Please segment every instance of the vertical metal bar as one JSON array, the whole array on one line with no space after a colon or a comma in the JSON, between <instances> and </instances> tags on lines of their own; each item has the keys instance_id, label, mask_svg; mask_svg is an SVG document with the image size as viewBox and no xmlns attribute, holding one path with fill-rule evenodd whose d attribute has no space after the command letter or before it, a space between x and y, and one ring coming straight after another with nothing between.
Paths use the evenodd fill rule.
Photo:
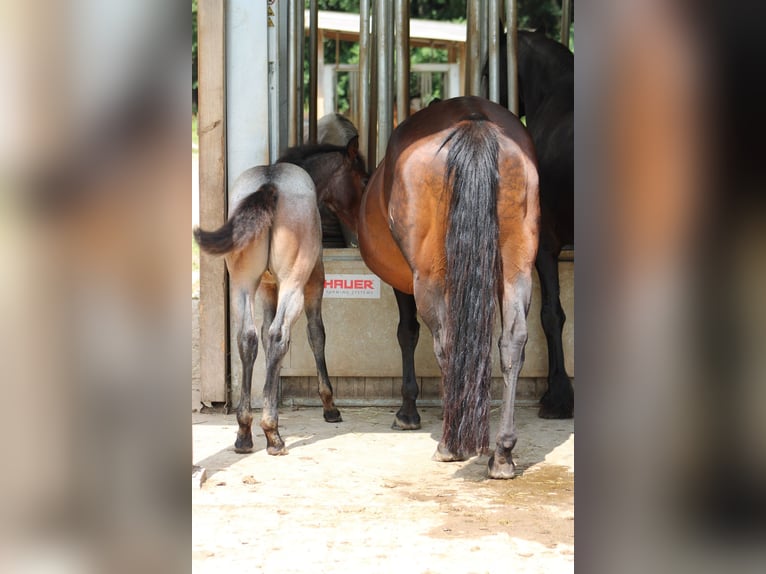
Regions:
<instances>
[{"instance_id":1,"label":"vertical metal bar","mask_svg":"<svg viewBox=\"0 0 766 574\"><path fill-rule=\"evenodd\" d=\"M570 0L562 0L561 17L560 42L569 49L570 26L571 20L571 4Z\"/></svg>"},{"instance_id":2,"label":"vertical metal bar","mask_svg":"<svg viewBox=\"0 0 766 574\"><path fill-rule=\"evenodd\" d=\"M290 0L278 0L280 6L278 14L279 28L279 85L279 157L289 145L289 105L292 94L289 88L289 57L291 40L293 36L290 29L289 16L290 12L289 7Z\"/></svg>"},{"instance_id":3,"label":"vertical metal bar","mask_svg":"<svg viewBox=\"0 0 766 574\"><path fill-rule=\"evenodd\" d=\"M310 21L309 42L310 46L309 50L310 54L309 93L309 143L316 143L317 139L317 87L318 65L317 57L318 45L318 5L317 0L310 0Z\"/></svg>"},{"instance_id":4,"label":"vertical metal bar","mask_svg":"<svg viewBox=\"0 0 766 574\"><path fill-rule=\"evenodd\" d=\"M368 118L369 125L368 126L368 169L371 173L377 166L377 141L378 119L377 111L378 105L378 59L374 55L369 58L370 72L370 114ZM371 0L370 13L371 20L370 45L373 50L377 49L377 39L379 34L379 30L377 14L377 3L385 0Z\"/></svg>"},{"instance_id":5,"label":"vertical metal bar","mask_svg":"<svg viewBox=\"0 0 766 574\"><path fill-rule=\"evenodd\" d=\"M377 61L378 87L377 85L378 99L377 114L378 120L377 147L376 155L380 158L384 156L389 137L392 130L392 83L390 79L392 75L393 45L392 46L393 34L392 7L390 2L378 0L376 8L377 24Z\"/></svg>"},{"instance_id":6,"label":"vertical metal bar","mask_svg":"<svg viewBox=\"0 0 766 574\"><path fill-rule=\"evenodd\" d=\"M519 111L518 92L518 65L517 61L518 47L518 42L517 25L518 19L517 4L516 0L506 0L507 51L508 109L517 115Z\"/></svg>"},{"instance_id":7,"label":"vertical metal bar","mask_svg":"<svg viewBox=\"0 0 766 574\"><path fill-rule=\"evenodd\" d=\"M269 138L269 162L274 163L278 157L280 144L279 139L279 116L280 112L279 101L279 62L279 6L276 2L268 7L266 35L267 34L268 68L268 82Z\"/></svg>"},{"instance_id":8,"label":"vertical metal bar","mask_svg":"<svg viewBox=\"0 0 766 574\"><path fill-rule=\"evenodd\" d=\"M395 29L396 88L397 114L399 123L403 122L409 115L409 109L410 95L409 91L410 61L409 36L410 0L395 0Z\"/></svg>"},{"instance_id":9,"label":"vertical metal bar","mask_svg":"<svg viewBox=\"0 0 766 574\"><path fill-rule=\"evenodd\" d=\"M298 83L298 68L302 69L302 65L298 65L299 57L302 58L302 42L304 36L303 31L298 28L298 12L303 12L302 2L298 0L290 0L289 13L290 47L288 57L288 76L289 88L288 111L288 145L293 146L297 145L301 142L298 138L298 108L299 104Z\"/></svg>"},{"instance_id":10,"label":"vertical metal bar","mask_svg":"<svg viewBox=\"0 0 766 574\"><path fill-rule=\"evenodd\" d=\"M304 8L305 4L304 0L297 0L296 5L296 28L295 41L297 64L297 77L296 96L297 102L296 127L297 125L296 145L302 144L304 137L304 65L305 43L305 23Z\"/></svg>"},{"instance_id":11,"label":"vertical metal bar","mask_svg":"<svg viewBox=\"0 0 766 574\"><path fill-rule=\"evenodd\" d=\"M359 59L359 116L358 127L360 142L360 150L364 157L369 157L369 125L370 103L370 34L370 0L360 0L360 36Z\"/></svg>"},{"instance_id":12,"label":"vertical metal bar","mask_svg":"<svg viewBox=\"0 0 766 574\"><path fill-rule=\"evenodd\" d=\"M500 0L489 0L488 13L488 57L489 99L494 102L498 103L500 98L499 79L499 14L499 4Z\"/></svg>"},{"instance_id":13,"label":"vertical metal bar","mask_svg":"<svg viewBox=\"0 0 766 574\"><path fill-rule=\"evenodd\" d=\"M475 65L478 67L479 81L479 90L478 95L484 95L481 83L484 64L487 60L488 56L488 0L480 0L479 11L479 31L480 45L479 58Z\"/></svg>"},{"instance_id":14,"label":"vertical metal bar","mask_svg":"<svg viewBox=\"0 0 766 574\"><path fill-rule=\"evenodd\" d=\"M480 25L480 0L467 0L467 20L466 41L467 45L466 64L466 95L479 95L480 89L481 70L480 57L481 48Z\"/></svg>"}]
</instances>

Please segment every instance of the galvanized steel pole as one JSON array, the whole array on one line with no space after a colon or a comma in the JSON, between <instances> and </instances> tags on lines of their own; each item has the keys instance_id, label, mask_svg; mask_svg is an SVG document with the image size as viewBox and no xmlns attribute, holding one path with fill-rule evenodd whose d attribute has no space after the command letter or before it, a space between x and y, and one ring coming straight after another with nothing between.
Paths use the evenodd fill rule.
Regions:
<instances>
[{"instance_id":1,"label":"galvanized steel pole","mask_svg":"<svg viewBox=\"0 0 766 574\"><path fill-rule=\"evenodd\" d=\"M384 156L389 137L393 127L392 116L392 96L393 92L391 79L393 75L392 63L393 59L393 14L391 2L383 0L378 0L376 8L377 30L377 70L378 84L377 89L378 97L377 116L378 120L377 147L376 157L380 158Z\"/></svg>"},{"instance_id":2,"label":"galvanized steel pole","mask_svg":"<svg viewBox=\"0 0 766 574\"><path fill-rule=\"evenodd\" d=\"M317 143L317 109L318 55L318 5L317 0L310 0L310 10L309 19L310 23L309 38L310 50L309 83L309 143Z\"/></svg>"},{"instance_id":3,"label":"galvanized steel pole","mask_svg":"<svg viewBox=\"0 0 766 574\"><path fill-rule=\"evenodd\" d=\"M518 48L518 39L517 28L518 16L516 0L506 0L507 53L507 77L508 109L518 116L519 110L518 87L518 64L517 60Z\"/></svg>"},{"instance_id":4,"label":"galvanized steel pole","mask_svg":"<svg viewBox=\"0 0 766 574\"><path fill-rule=\"evenodd\" d=\"M571 19L571 0L562 0L561 19L560 42L568 48L569 48L570 27Z\"/></svg>"},{"instance_id":5,"label":"galvanized steel pole","mask_svg":"<svg viewBox=\"0 0 766 574\"><path fill-rule=\"evenodd\" d=\"M481 43L480 8L480 0L467 0L466 61L466 83L465 90L467 95L479 95L480 91L481 73L481 65L480 61Z\"/></svg>"},{"instance_id":6,"label":"galvanized steel pole","mask_svg":"<svg viewBox=\"0 0 766 574\"><path fill-rule=\"evenodd\" d=\"M410 65L409 34L410 6L410 0L396 0L395 5L395 42L397 110L398 122L402 122L408 117L410 97L409 87Z\"/></svg>"},{"instance_id":7,"label":"galvanized steel pole","mask_svg":"<svg viewBox=\"0 0 766 574\"><path fill-rule=\"evenodd\" d=\"M302 47L302 41L304 37L303 30L299 30L297 20L298 12L303 13L302 3L299 4L299 0L290 0L288 17L289 21L288 25L290 37L290 45L288 57L288 90L289 94L288 101L288 146L294 146L301 143L298 137L298 68L302 69L302 50L298 50L298 46ZM301 65L297 64L300 60Z\"/></svg>"},{"instance_id":8,"label":"galvanized steel pole","mask_svg":"<svg viewBox=\"0 0 766 574\"><path fill-rule=\"evenodd\" d=\"M370 63L370 0L360 0L359 72L359 125L358 125L360 149L365 158L369 156L370 95L371 74Z\"/></svg>"},{"instance_id":9,"label":"galvanized steel pole","mask_svg":"<svg viewBox=\"0 0 766 574\"><path fill-rule=\"evenodd\" d=\"M488 97L492 101L498 103L500 99L499 76L499 29L500 23L499 6L500 0L489 0L488 13L488 67L489 89Z\"/></svg>"}]
</instances>

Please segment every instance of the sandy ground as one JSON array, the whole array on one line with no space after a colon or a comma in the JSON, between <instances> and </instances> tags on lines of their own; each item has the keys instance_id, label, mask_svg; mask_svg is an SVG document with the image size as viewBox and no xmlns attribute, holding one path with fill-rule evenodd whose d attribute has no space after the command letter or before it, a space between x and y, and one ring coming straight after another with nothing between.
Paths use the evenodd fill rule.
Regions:
<instances>
[{"instance_id":1,"label":"sandy ground","mask_svg":"<svg viewBox=\"0 0 766 574\"><path fill-rule=\"evenodd\" d=\"M438 463L430 460L441 432L440 408L421 409L423 428L415 433L390 430L393 408L342 408L344 423L325 424L319 408L281 411L280 427L290 455L274 458L265 453L265 438L257 434L255 453L241 456L232 451L236 427L234 415L194 413L194 461L206 468L208 478L201 488L193 488L193 563L195 572L220 572L224 567L239 566L241 572L368 572L467 573L502 572L555 574L574 571L574 526L573 421L544 421L537 418L535 409L521 408L516 412L519 441L515 450L518 476L509 482L486 479L486 456L459 463ZM500 410L493 409L493 436Z\"/></svg>"}]
</instances>

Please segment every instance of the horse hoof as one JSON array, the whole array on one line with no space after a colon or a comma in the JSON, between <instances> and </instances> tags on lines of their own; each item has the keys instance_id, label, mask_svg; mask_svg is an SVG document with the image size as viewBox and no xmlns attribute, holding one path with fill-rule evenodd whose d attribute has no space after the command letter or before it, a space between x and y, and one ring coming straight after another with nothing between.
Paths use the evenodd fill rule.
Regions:
<instances>
[{"instance_id":1,"label":"horse hoof","mask_svg":"<svg viewBox=\"0 0 766 574\"><path fill-rule=\"evenodd\" d=\"M488 462L488 476L492 479L511 479L515 477L515 465L511 462L507 462L502 464L498 463L496 464L494 455L492 455Z\"/></svg>"},{"instance_id":2,"label":"horse hoof","mask_svg":"<svg viewBox=\"0 0 766 574\"><path fill-rule=\"evenodd\" d=\"M573 407L558 407L542 404L538 412L538 417L544 419L569 419L573 418Z\"/></svg>"},{"instance_id":3,"label":"horse hoof","mask_svg":"<svg viewBox=\"0 0 766 574\"><path fill-rule=\"evenodd\" d=\"M283 444L282 446L267 446L267 453L272 456L283 456L289 454L289 452Z\"/></svg>"},{"instance_id":4,"label":"horse hoof","mask_svg":"<svg viewBox=\"0 0 766 574\"><path fill-rule=\"evenodd\" d=\"M243 438L238 436L235 442L234 449L236 453L241 454L248 454L253 452L253 444L252 435Z\"/></svg>"},{"instance_id":5,"label":"horse hoof","mask_svg":"<svg viewBox=\"0 0 766 574\"><path fill-rule=\"evenodd\" d=\"M419 414L415 413L417 415L411 416L397 414L392 424L391 428L395 430L417 430L421 428L421 423Z\"/></svg>"},{"instance_id":6,"label":"horse hoof","mask_svg":"<svg viewBox=\"0 0 766 574\"><path fill-rule=\"evenodd\" d=\"M324 420L329 423L335 423L342 422L341 414L337 408L329 411L323 411Z\"/></svg>"},{"instance_id":7,"label":"horse hoof","mask_svg":"<svg viewBox=\"0 0 766 574\"><path fill-rule=\"evenodd\" d=\"M453 453L448 450L440 443L439 443L436 450L432 456L432 460L439 462L452 462L463 461L467 459L467 457L459 454Z\"/></svg>"}]
</instances>

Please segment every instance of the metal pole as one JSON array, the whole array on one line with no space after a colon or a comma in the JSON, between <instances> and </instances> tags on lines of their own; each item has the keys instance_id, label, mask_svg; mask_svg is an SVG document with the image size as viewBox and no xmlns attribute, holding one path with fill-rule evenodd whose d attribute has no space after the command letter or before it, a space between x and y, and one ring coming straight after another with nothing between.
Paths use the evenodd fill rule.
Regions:
<instances>
[{"instance_id":1,"label":"metal pole","mask_svg":"<svg viewBox=\"0 0 766 574\"><path fill-rule=\"evenodd\" d=\"M360 142L360 150L364 157L369 157L369 142L370 86L371 77L370 60L370 0L360 0L360 35L359 58L359 123L358 127Z\"/></svg>"},{"instance_id":2,"label":"metal pole","mask_svg":"<svg viewBox=\"0 0 766 574\"><path fill-rule=\"evenodd\" d=\"M500 0L489 0L488 13L488 54L489 68L488 72L489 80L489 99L494 102L498 103L500 98L499 79L499 6Z\"/></svg>"},{"instance_id":3,"label":"metal pole","mask_svg":"<svg viewBox=\"0 0 766 574\"><path fill-rule=\"evenodd\" d=\"M378 102L378 61L374 54L369 57L370 73L370 107L368 119L368 171L372 172L377 166L377 140L378 118L377 114ZM370 0L370 16L371 20L370 39L370 46L372 50L377 50L377 40L379 32L377 13L377 4L378 0Z\"/></svg>"},{"instance_id":4,"label":"metal pole","mask_svg":"<svg viewBox=\"0 0 766 574\"><path fill-rule=\"evenodd\" d=\"M488 34L488 0L480 0L479 13L479 31L480 45L479 58L476 64L479 70L479 90L478 95L483 95L481 83L481 77L484 65L488 57L488 45L489 41Z\"/></svg>"},{"instance_id":5,"label":"metal pole","mask_svg":"<svg viewBox=\"0 0 766 574\"><path fill-rule=\"evenodd\" d=\"M517 5L516 0L506 0L507 51L508 109L517 115L519 111L518 92L518 65L517 61L518 45L517 23L518 19Z\"/></svg>"},{"instance_id":6,"label":"metal pole","mask_svg":"<svg viewBox=\"0 0 766 574\"><path fill-rule=\"evenodd\" d=\"M377 117L378 123L376 154L379 159L384 156L389 137L393 127L392 116L392 71L393 51L393 13L390 1L378 0L376 8L377 30L377 70L378 84L377 88L378 96Z\"/></svg>"},{"instance_id":7,"label":"metal pole","mask_svg":"<svg viewBox=\"0 0 766 574\"><path fill-rule=\"evenodd\" d=\"M466 41L467 45L466 54L466 95L480 95L481 71L480 55L481 49L480 3L480 0L467 0L467 34Z\"/></svg>"},{"instance_id":8,"label":"metal pole","mask_svg":"<svg viewBox=\"0 0 766 574\"><path fill-rule=\"evenodd\" d=\"M310 0L310 21L309 42L310 46L309 99L309 143L316 143L317 139L317 105L318 45L317 37L318 31L318 5L317 0Z\"/></svg>"},{"instance_id":9,"label":"metal pole","mask_svg":"<svg viewBox=\"0 0 766 574\"><path fill-rule=\"evenodd\" d=\"M560 42L569 49L569 45L571 14L571 0L562 0L561 19Z\"/></svg>"},{"instance_id":10,"label":"metal pole","mask_svg":"<svg viewBox=\"0 0 766 574\"><path fill-rule=\"evenodd\" d=\"M275 162L279 155L280 144L279 137L279 62L279 27L278 4L274 3L270 8L267 18L267 26L266 30L268 58L268 90L269 96L268 100L269 120L269 163Z\"/></svg>"},{"instance_id":11,"label":"metal pole","mask_svg":"<svg viewBox=\"0 0 766 574\"><path fill-rule=\"evenodd\" d=\"M409 116L409 109L410 95L409 88L410 66L409 32L410 14L410 0L395 0L395 12L396 36L395 40L396 64L397 115L399 124Z\"/></svg>"},{"instance_id":12,"label":"metal pole","mask_svg":"<svg viewBox=\"0 0 766 574\"><path fill-rule=\"evenodd\" d=\"M299 104L298 83L298 71L299 67L298 62L300 56L302 64L302 50L299 50L299 45L302 49L302 41L304 36L303 31L298 28L298 12L303 12L302 7L298 0L290 0L289 11L290 49L288 59L288 77L289 87L288 110L288 146L294 146L301 143L298 137L298 108Z\"/></svg>"},{"instance_id":13,"label":"metal pole","mask_svg":"<svg viewBox=\"0 0 766 574\"><path fill-rule=\"evenodd\" d=\"M296 25L295 42L297 62L297 70L296 101L297 109L296 122L297 126L296 137L296 145L302 145L304 137L304 69L305 35L304 0L297 0L296 5Z\"/></svg>"}]
</instances>

